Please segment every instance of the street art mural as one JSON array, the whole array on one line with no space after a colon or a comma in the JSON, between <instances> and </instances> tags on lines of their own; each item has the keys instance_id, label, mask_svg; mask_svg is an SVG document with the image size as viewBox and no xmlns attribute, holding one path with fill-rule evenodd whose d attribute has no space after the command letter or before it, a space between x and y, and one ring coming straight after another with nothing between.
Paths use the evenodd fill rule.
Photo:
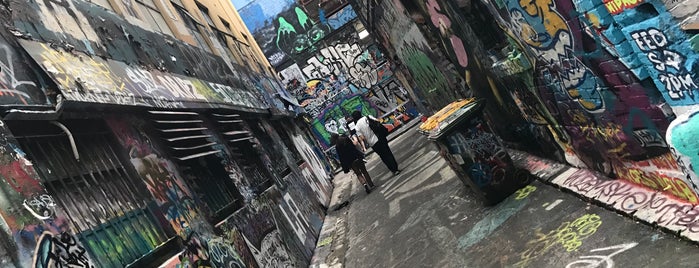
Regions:
<instances>
[{"instance_id":1,"label":"street art mural","mask_svg":"<svg viewBox=\"0 0 699 268\"><path fill-rule=\"evenodd\" d=\"M431 48L416 24L408 17L404 15L408 12L399 1L382 1L376 8L375 14L382 14L376 18L375 26L378 30L381 44L385 47L391 47L391 57L397 58L407 70L413 83L412 87L415 96L420 99L425 108L431 111L436 111L452 101L462 97L455 94L458 82L454 78L458 76L455 70L449 68L443 64L446 57L441 56L440 52ZM461 53L461 64L467 65L467 55ZM435 18L435 23L440 24L444 18ZM459 43L455 38L454 42L458 48ZM451 30L444 32L448 34Z\"/></svg>"},{"instance_id":2,"label":"street art mural","mask_svg":"<svg viewBox=\"0 0 699 268\"><path fill-rule=\"evenodd\" d=\"M360 1L353 1L360 17L375 7L374 17L368 19L376 26L379 42L407 68L416 85L413 89L425 106L434 105L441 108L440 99L451 101L459 98L453 89L458 87L461 78L469 88L475 88L478 95L493 100L489 105L500 106L497 116L515 111L519 113L503 119L541 143L541 151L550 156L577 166L592 168L610 176L655 189L665 191L694 203L697 182L692 163L692 150L680 154L685 142L676 137L678 148L669 140L674 131L668 127L677 113L673 126L679 136L690 137L691 116L681 116L695 104L697 84L695 72L697 57L691 51L687 35L681 32L663 5L659 3L604 1L579 1L557 0L534 1L496 0L481 2L455 2L438 0L415 0L411 1L384 1L370 6ZM491 22L480 21L483 13L491 13L500 28L487 28L503 34L478 33ZM423 31L414 26L413 19L424 21L431 31ZM506 138L510 130L498 126L495 130ZM427 40L439 43L438 50L429 49ZM520 127L518 118L522 118L530 125ZM453 67L441 66L446 58ZM343 131L336 125L338 121L328 126ZM452 89L441 93L440 88ZM492 92L483 92L489 86Z\"/></svg>"},{"instance_id":3,"label":"street art mural","mask_svg":"<svg viewBox=\"0 0 699 268\"><path fill-rule=\"evenodd\" d=\"M93 258L86 253L83 243L75 238L72 226L67 219L67 213L63 208L58 206L56 199L47 191L32 162L9 131L3 121L0 125L0 187L4 201L0 206L0 215L8 233L3 236L3 243L13 243L9 249L15 250L6 261L15 263L15 265L25 267L52 267L56 266L89 267L94 267Z\"/></svg>"},{"instance_id":4,"label":"street art mural","mask_svg":"<svg viewBox=\"0 0 699 268\"><path fill-rule=\"evenodd\" d=\"M414 117L416 113L408 93L395 77L392 64L385 57L375 44L357 41L349 43L339 39L330 45L325 46L310 54L311 56L281 71L281 75L288 91L295 96L299 103L313 120L312 124L317 138L322 141L324 146L329 146L329 136L333 133L347 133L345 118L355 110L363 110L367 114L380 118L387 127L391 130ZM347 33L350 37L357 39L353 29L339 34Z\"/></svg>"},{"instance_id":5,"label":"street art mural","mask_svg":"<svg viewBox=\"0 0 699 268\"><path fill-rule=\"evenodd\" d=\"M321 40L333 31L338 29L356 18L356 14L350 5L344 5L335 1L326 1L322 3L309 3L295 3L291 1L277 1L255 0L242 7L237 7L245 23L268 59L273 66L278 67L291 60L296 60L304 54L318 50Z\"/></svg>"},{"instance_id":6,"label":"street art mural","mask_svg":"<svg viewBox=\"0 0 699 268\"><path fill-rule=\"evenodd\" d=\"M342 134L348 133L346 118L355 110L360 110L364 114L380 118L380 122L391 131L413 118L417 115L417 111L407 97L401 92L399 87L395 88L395 91L390 91L390 85L387 85L384 90L371 92L365 95L361 94L349 94L330 102L318 116L311 123L314 133L325 146L329 146L329 138L333 133Z\"/></svg>"},{"instance_id":7,"label":"street art mural","mask_svg":"<svg viewBox=\"0 0 699 268\"><path fill-rule=\"evenodd\" d=\"M126 121L110 118L107 122L123 147L127 149L131 163L140 177L144 180L147 189L153 195L161 210L165 213L165 217L178 235L185 237L192 232L191 227L192 221L196 220L198 208L191 191L172 162L164 158L162 154L152 147L153 142L133 125ZM131 121L135 123L139 121Z\"/></svg>"},{"instance_id":8,"label":"street art mural","mask_svg":"<svg viewBox=\"0 0 699 268\"><path fill-rule=\"evenodd\" d=\"M541 74L552 84L557 84L561 86L571 100L575 101L587 111L594 113L603 111L605 103L600 91L602 86L599 80L588 67L583 64L575 55L574 50L580 48L571 32L571 28L564 18L558 11L554 2L549 0L535 1L525 4L517 1L507 1L510 19L509 28L527 45L534 50L541 61L541 65L546 67Z\"/></svg>"},{"instance_id":9,"label":"street art mural","mask_svg":"<svg viewBox=\"0 0 699 268\"><path fill-rule=\"evenodd\" d=\"M543 115L550 114L556 119L546 121L564 126L565 132L556 131L551 133L566 155L566 159L573 164L579 156L585 166L656 189L671 190L681 198L691 198L672 188L647 161L660 161L667 158L669 149L662 137L668 124L665 114L652 103L652 93L640 86L642 77L633 75L636 71L628 69L628 61L614 61L600 33L586 30L583 37L575 29L595 24L585 19L585 15L577 13L572 3L565 1L557 1L553 3L534 2L526 5L516 1L504 1L504 5L495 9L501 20L501 25L515 38L520 41L524 51L535 57L534 81L538 88L537 95L548 109ZM694 185L677 166L665 166L662 176L670 176L674 180L685 180L683 184ZM585 46L595 48L594 53L584 51L580 43L586 41ZM611 96L609 88L615 88L622 95ZM582 19L570 21L564 14ZM523 106L536 107L536 101L530 102ZM624 56L627 51L617 50L616 55ZM592 70L602 70L603 78ZM546 6L542 10L536 6Z\"/></svg>"}]
</instances>

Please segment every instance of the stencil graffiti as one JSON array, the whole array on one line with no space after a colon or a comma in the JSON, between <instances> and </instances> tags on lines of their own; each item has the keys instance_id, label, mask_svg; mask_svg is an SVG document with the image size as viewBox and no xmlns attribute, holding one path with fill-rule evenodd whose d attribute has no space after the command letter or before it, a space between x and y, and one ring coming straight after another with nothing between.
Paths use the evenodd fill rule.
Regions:
<instances>
[{"instance_id":1,"label":"stencil graffiti","mask_svg":"<svg viewBox=\"0 0 699 268\"><path fill-rule=\"evenodd\" d=\"M42 220L46 220L51 218L55 216L55 208L56 204L51 196L47 194L42 194L28 200L24 200L23 204L24 208L32 214L35 218Z\"/></svg>"},{"instance_id":2,"label":"stencil graffiti","mask_svg":"<svg viewBox=\"0 0 699 268\"><path fill-rule=\"evenodd\" d=\"M685 66L685 57L676 51L669 48L670 43L666 35L661 31L655 28L650 28L632 32L630 34L636 45L642 52L646 54L647 58L652 64L657 74L656 83L658 87L664 89L663 94L672 100L681 101L687 99L695 100L695 92L699 89L692 76Z\"/></svg>"},{"instance_id":3,"label":"stencil graffiti","mask_svg":"<svg viewBox=\"0 0 699 268\"><path fill-rule=\"evenodd\" d=\"M35 252L34 267L37 268L62 267L71 267L75 268L82 267L95 267L89 259L85 249L80 245L78 243L74 236L64 232L57 237L48 232L44 232L37 242L37 246Z\"/></svg>"}]
</instances>

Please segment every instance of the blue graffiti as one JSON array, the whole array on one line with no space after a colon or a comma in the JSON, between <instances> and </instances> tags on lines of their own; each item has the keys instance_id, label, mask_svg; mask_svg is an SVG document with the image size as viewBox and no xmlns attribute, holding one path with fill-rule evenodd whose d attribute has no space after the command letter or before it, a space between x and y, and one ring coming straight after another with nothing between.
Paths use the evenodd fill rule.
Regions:
<instances>
[{"instance_id":1,"label":"blue graffiti","mask_svg":"<svg viewBox=\"0 0 699 268\"><path fill-rule=\"evenodd\" d=\"M336 13L330 16L327 20L327 22L333 30L334 30L338 29L346 24L351 21L357 18L357 15L351 5L348 5Z\"/></svg>"}]
</instances>

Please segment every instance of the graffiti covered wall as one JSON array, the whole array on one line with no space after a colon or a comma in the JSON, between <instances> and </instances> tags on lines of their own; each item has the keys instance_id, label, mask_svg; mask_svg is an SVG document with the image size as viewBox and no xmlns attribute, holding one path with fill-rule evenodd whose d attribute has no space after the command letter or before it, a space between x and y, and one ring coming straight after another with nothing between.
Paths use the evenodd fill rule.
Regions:
<instances>
[{"instance_id":1,"label":"graffiti covered wall","mask_svg":"<svg viewBox=\"0 0 699 268\"><path fill-rule=\"evenodd\" d=\"M82 102L148 106L163 108L176 108L185 106L206 107L225 105L246 109L261 111L271 107L283 112L286 106L275 95L288 96L280 85L265 75L254 72L247 66L239 65L207 52L201 48L191 46L170 36L150 31L88 1L64 1L48 1L25 3L14 1L8 4L13 13L7 15L16 30L16 35L33 41L22 40L21 45L32 57L57 83L66 100ZM26 89L31 85L17 80L14 85ZM157 43L151 40L164 40ZM25 71L16 73L25 75Z\"/></svg>"},{"instance_id":2,"label":"graffiti covered wall","mask_svg":"<svg viewBox=\"0 0 699 268\"><path fill-rule=\"evenodd\" d=\"M670 1L642 1L628 2L592 0L587 1L550 0L525 2L512 0L470 1L413 0L409 1L384 1L375 7L378 11L370 23L376 24L382 45L408 68L417 85L449 85L454 83L439 76L441 67L437 63L448 61L451 67L476 95L489 100L491 117L497 117L494 127L503 138L522 143L528 135L538 145L530 148L532 152L547 155L574 165L592 168L613 177L630 181L651 188L668 192L679 198L697 203L697 183L694 167L697 144L688 138L696 133L694 121L697 89L695 36L683 29L683 25L697 19L697 5ZM426 89L415 90L421 101L432 102ZM439 49L429 54L425 48L428 42L437 43ZM405 47L406 34L414 40L427 40ZM364 3L353 3L362 16L367 8ZM679 12L677 6L688 5L688 12ZM426 26L423 30L411 28L415 23ZM447 95L446 100L451 101L459 97Z\"/></svg>"}]
</instances>

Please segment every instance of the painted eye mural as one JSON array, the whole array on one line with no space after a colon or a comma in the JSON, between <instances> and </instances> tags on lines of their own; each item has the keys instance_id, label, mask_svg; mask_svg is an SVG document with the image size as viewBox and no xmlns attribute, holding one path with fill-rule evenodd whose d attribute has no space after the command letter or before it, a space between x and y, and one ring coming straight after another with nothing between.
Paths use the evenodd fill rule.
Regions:
<instances>
[{"instance_id":1,"label":"painted eye mural","mask_svg":"<svg viewBox=\"0 0 699 268\"><path fill-rule=\"evenodd\" d=\"M307 50L314 51L315 43L324 37L327 33L331 31L330 26L325 24L315 24L300 7L296 7L291 18L287 18L280 16L278 19L278 26L276 42L276 46L282 51L290 55L295 55L303 52L307 52Z\"/></svg>"}]
</instances>

